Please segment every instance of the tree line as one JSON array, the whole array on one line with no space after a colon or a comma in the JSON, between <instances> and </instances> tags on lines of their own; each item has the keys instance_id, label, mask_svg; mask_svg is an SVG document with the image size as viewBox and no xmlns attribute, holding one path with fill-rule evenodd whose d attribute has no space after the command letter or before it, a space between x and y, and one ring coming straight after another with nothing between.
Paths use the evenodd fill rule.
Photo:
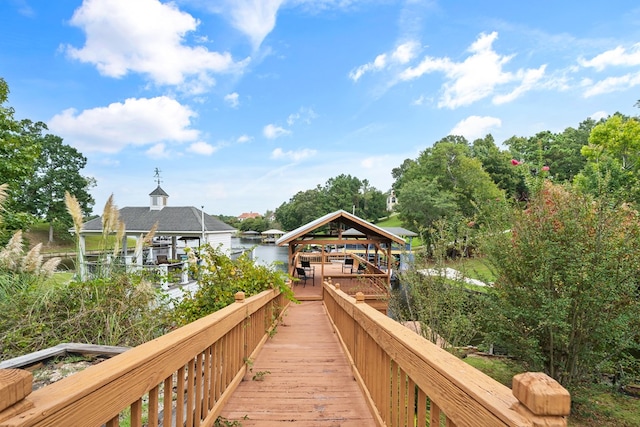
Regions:
<instances>
[{"instance_id":1,"label":"tree line","mask_svg":"<svg viewBox=\"0 0 640 427\"><path fill-rule=\"evenodd\" d=\"M28 119L15 119L15 110L7 105L9 88L5 80L0 77L0 183L8 185L7 192L10 196L6 202L3 222L3 226L0 230L0 243L6 243L15 230L27 230L35 221L44 221L49 223L49 240L53 241L53 233L55 229L63 231L62 235L67 235L66 230L73 224L65 206L65 191L75 195L85 216L89 215L95 202L89 190L96 185L92 177L83 176L81 172L86 165L87 159L76 149L64 143L61 137L47 133L47 125L42 122L34 122Z\"/></svg>"}]
</instances>

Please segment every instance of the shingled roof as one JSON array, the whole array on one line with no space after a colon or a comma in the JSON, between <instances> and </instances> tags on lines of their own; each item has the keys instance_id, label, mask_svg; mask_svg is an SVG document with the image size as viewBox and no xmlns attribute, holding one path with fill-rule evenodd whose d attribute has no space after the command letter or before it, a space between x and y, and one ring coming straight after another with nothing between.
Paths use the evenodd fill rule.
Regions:
<instances>
[{"instance_id":1,"label":"shingled roof","mask_svg":"<svg viewBox=\"0 0 640 427\"><path fill-rule=\"evenodd\" d=\"M166 206L159 210L153 210L148 207L124 207L119 210L119 218L125 225L127 234L147 233L156 223L158 224L157 235L175 235L196 234L203 233L202 219L204 215L204 230L206 234L219 233L228 233L236 231L236 229L212 216L204 213L200 209L193 207L174 207ZM98 217L85 223L81 232L89 234L102 232L102 218Z\"/></svg>"}]
</instances>

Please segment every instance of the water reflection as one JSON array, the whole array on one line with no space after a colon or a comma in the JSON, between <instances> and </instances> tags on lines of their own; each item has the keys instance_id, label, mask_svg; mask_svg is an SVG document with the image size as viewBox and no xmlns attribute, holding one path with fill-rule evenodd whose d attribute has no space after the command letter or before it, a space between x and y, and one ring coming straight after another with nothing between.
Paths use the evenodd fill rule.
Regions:
<instances>
[{"instance_id":1,"label":"water reflection","mask_svg":"<svg viewBox=\"0 0 640 427\"><path fill-rule=\"evenodd\" d=\"M231 239L231 245L233 249L240 248L249 249L253 248L252 257L256 262L257 264L270 266L275 263L277 263L276 268L286 272L288 268L288 247L286 246L281 247L272 244L268 245L261 244L260 239L234 238Z\"/></svg>"}]
</instances>

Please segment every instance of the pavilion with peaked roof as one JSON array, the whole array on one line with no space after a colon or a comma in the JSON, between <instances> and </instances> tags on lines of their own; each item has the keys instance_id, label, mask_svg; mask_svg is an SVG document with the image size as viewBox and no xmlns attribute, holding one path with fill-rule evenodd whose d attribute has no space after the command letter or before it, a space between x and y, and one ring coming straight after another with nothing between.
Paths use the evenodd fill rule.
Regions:
<instances>
[{"instance_id":1,"label":"pavilion with peaked roof","mask_svg":"<svg viewBox=\"0 0 640 427\"><path fill-rule=\"evenodd\" d=\"M288 262L291 276L295 275L303 260L313 262L318 269L318 274L323 282L329 278L335 281L339 281L346 293L350 293L349 286L354 290L364 290L370 299L379 301L388 295L394 263L392 252L392 243L404 247L405 240L393 233L343 210L339 210L328 214L285 234L276 241L276 245L283 246L288 245ZM362 257L355 254L337 250L348 245L360 245L366 256ZM356 230L356 234L346 235L346 230ZM381 311L386 310L386 304L378 307ZM347 263L354 267L344 268Z\"/></svg>"},{"instance_id":2,"label":"pavilion with peaked roof","mask_svg":"<svg viewBox=\"0 0 640 427\"><path fill-rule=\"evenodd\" d=\"M214 217L195 207L189 206L174 207L167 204L169 196L158 184L157 188L150 193L150 205L145 207L126 207L119 209L119 218L125 225L125 242L127 237L139 238L141 235L145 235L157 224L155 235L167 237L171 239L169 258L177 259L177 241L180 237L183 240L198 240L198 246L208 243L215 247L219 247L226 252L231 252L231 238L236 229ZM102 217L98 217L83 224L81 232L81 244L87 235L97 235L102 233ZM126 244L123 244L123 254L127 252Z\"/></svg>"}]
</instances>

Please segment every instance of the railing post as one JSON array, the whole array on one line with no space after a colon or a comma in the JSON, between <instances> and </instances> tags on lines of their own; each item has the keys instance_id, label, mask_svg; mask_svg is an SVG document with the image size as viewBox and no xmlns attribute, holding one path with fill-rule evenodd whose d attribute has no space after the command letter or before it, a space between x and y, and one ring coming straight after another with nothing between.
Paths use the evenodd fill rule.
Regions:
<instances>
[{"instance_id":1,"label":"railing post","mask_svg":"<svg viewBox=\"0 0 640 427\"><path fill-rule=\"evenodd\" d=\"M236 303L244 303L245 301L245 293L241 291L240 291L236 293L234 297Z\"/></svg>"},{"instance_id":2,"label":"railing post","mask_svg":"<svg viewBox=\"0 0 640 427\"><path fill-rule=\"evenodd\" d=\"M0 372L0 422L21 413L34 406L32 402L23 400L31 393L32 389L33 376L29 371L18 369L2 369Z\"/></svg>"},{"instance_id":3,"label":"railing post","mask_svg":"<svg viewBox=\"0 0 640 427\"><path fill-rule=\"evenodd\" d=\"M338 290L340 290L340 283L336 283L335 285L335 289Z\"/></svg>"},{"instance_id":4,"label":"railing post","mask_svg":"<svg viewBox=\"0 0 640 427\"><path fill-rule=\"evenodd\" d=\"M357 292L355 296L356 298L356 304L363 303L364 303L365 299L365 297L363 293L361 292Z\"/></svg>"},{"instance_id":5,"label":"railing post","mask_svg":"<svg viewBox=\"0 0 640 427\"><path fill-rule=\"evenodd\" d=\"M556 381L544 373L538 372L526 372L513 377L512 392L518 401L515 405L515 410L532 421L534 427L565 427L567 424L567 417L570 412L571 401L569 392Z\"/></svg>"}]
</instances>

